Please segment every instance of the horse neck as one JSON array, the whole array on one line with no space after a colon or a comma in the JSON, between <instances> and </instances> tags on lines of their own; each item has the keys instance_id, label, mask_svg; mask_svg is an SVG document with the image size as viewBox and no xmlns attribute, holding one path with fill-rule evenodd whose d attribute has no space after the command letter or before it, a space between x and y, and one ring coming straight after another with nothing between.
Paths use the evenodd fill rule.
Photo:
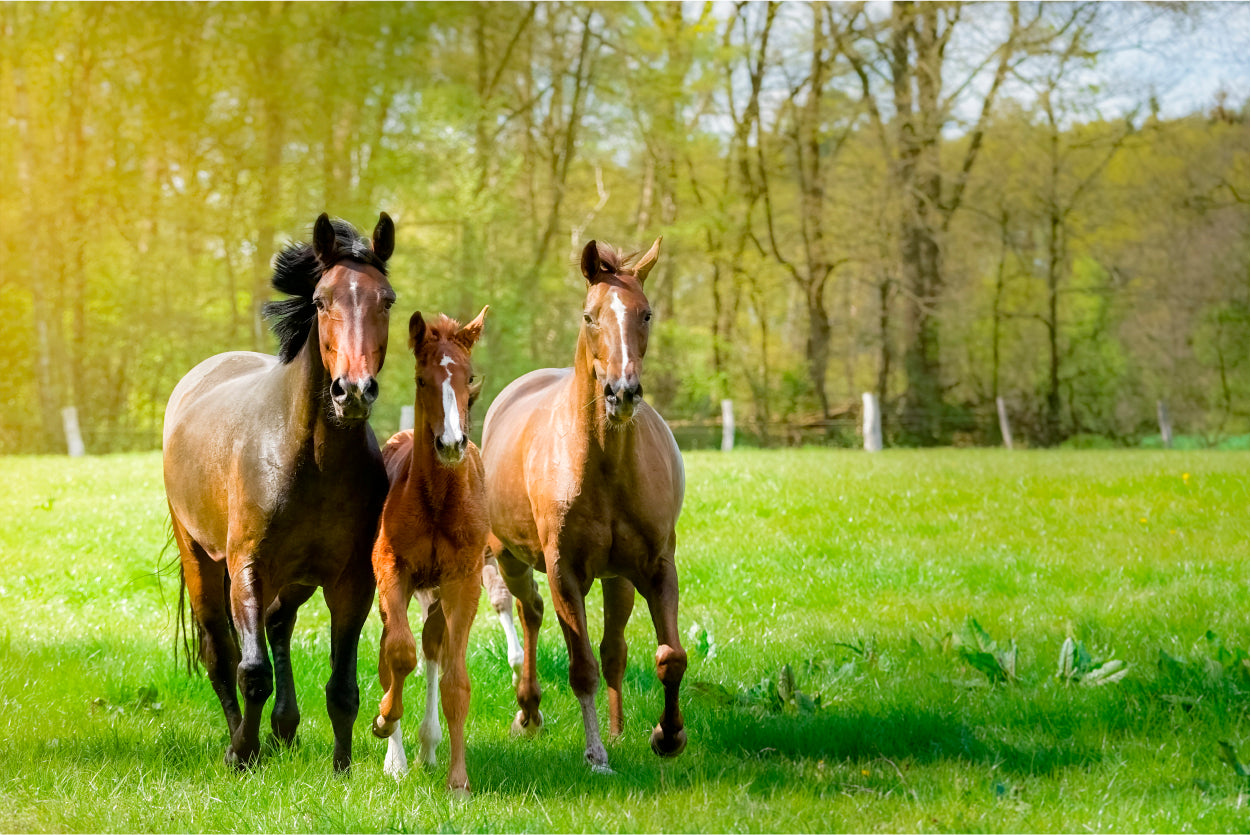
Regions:
<instances>
[{"instance_id":1,"label":"horse neck","mask_svg":"<svg viewBox=\"0 0 1251 835\"><path fill-rule=\"evenodd\" d=\"M586 340L585 331L580 331L573 372L569 379L566 390L565 413L572 417L569 438L574 447L586 450L586 456L615 461L623 459L633 449L635 434L632 424L616 428L609 428L604 396L595 376L590 348Z\"/></svg>"},{"instance_id":2,"label":"horse neck","mask_svg":"<svg viewBox=\"0 0 1251 835\"><path fill-rule=\"evenodd\" d=\"M465 480L467 461L453 469L440 464L437 459L432 438L428 428L426 413L419 398L415 400L413 440L410 456L410 485L419 488L431 506L440 507L459 495Z\"/></svg>"},{"instance_id":3,"label":"horse neck","mask_svg":"<svg viewBox=\"0 0 1251 835\"><path fill-rule=\"evenodd\" d=\"M300 448L309 450L319 464L342 448L355 448L364 435L367 422L344 426L333 423L330 419L329 389L330 379L322 362L317 324L313 322L304 346L290 363L278 365L276 372L287 412L285 429Z\"/></svg>"}]
</instances>

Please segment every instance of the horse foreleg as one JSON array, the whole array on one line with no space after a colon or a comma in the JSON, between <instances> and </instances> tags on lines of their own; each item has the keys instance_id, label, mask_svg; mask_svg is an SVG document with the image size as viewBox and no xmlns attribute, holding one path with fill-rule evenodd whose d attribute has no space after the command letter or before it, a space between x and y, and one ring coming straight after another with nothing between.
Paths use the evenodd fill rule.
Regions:
<instances>
[{"instance_id":1,"label":"horse foreleg","mask_svg":"<svg viewBox=\"0 0 1251 835\"><path fill-rule=\"evenodd\" d=\"M594 772L611 773L601 736L595 704L595 696L598 688L600 671L590 643L585 614L585 595L589 582L575 576L566 565L567 561L550 555L547 560L547 573L552 600L566 642L570 665L570 683L581 709L586 745L584 757Z\"/></svg>"},{"instance_id":2,"label":"horse foreleg","mask_svg":"<svg viewBox=\"0 0 1251 835\"><path fill-rule=\"evenodd\" d=\"M327 710L335 736L333 766L336 772L348 771L351 763L352 730L359 708L359 688L357 682L358 645L361 631L369 613L375 589L374 579L367 553L353 560L334 584L322 589L331 617L331 674L325 688Z\"/></svg>"},{"instance_id":3,"label":"horse foreleg","mask_svg":"<svg viewBox=\"0 0 1251 835\"><path fill-rule=\"evenodd\" d=\"M447 784L450 791L467 794L470 790L465 759L465 726L469 708L471 688L467 668L466 657L470 628L476 615L481 589L480 580L476 573L460 580L444 583L441 589L442 613L446 620L446 636L444 640L442 659L444 672L440 681L441 704L447 721L450 749L450 760Z\"/></svg>"},{"instance_id":4,"label":"horse foreleg","mask_svg":"<svg viewBox=\"0 0 1251 835\"><path fill-rule=\"evenodd\" d=\"M266 615L265 627L273 662L275 683L275 703L271 712L271 728L277 739L284 744L293 744L300 720L290 656L290 643L299 607L310 598L315 590L313 586L290 585L284 588L275 598Z\"/></svg>"},{"instance_id":5,"label":"horse foreleg","mask_svg":"<svg viewBox=\"0 0 1251 835\"><path fill-rule=\"evenodd\" d=\"M687 654L681 645L677 622L678 598L678 582L672 550L661 561L661 568L652 585L644 593L657 635L658 648L655 657L657 675L664 687L664 709L660 722L651 732L650 743L654 752L663 757L678 756L684 749L688 742L678 701L680 685L687 666Z\"/></svg>"},{"instance_id":6,"label":"horse foreleg","mask_svg":"<svg viewBox=\"0 0 1251 835\"><path fill-rule=\"evenodd\" d=\"M383 768L385 775L399 778L408 771L408 764L404 749L401 719L403 712L402 692L405 680L416 666L416 648L408 617L408 608L412 593L408 583L399 577L393 567L389 568L380 561L377 549L374 556L374 566L379 585L379 610L383 626L379 653L378 672L383 694L371 731L375 736L389 740Z\"/></svg>"},{"instance_id":7,"label":"horse foreleg","mask_svg":"<svg viewBox=\"0 0 1251 835\"><path fill-rule=\"evenodd\" d=\"M498 563L494 557L488 556L484 562L482 573L482 583L486 590L488 598L504 631L507 645L507 656L509 665L512 670L512 681L515 688L519 680L524 658L522 646L518 637L512 614L513 597L500 574Z\"/></svg>"},{"instance_id":8,"label":"horse foreleg","mask_svg":"<svg viewBox=\"0 0 1251 835\"><path fill-rule=\"evenodd\" d=\"M608 695L609 719L609 735L613 738L620 736L623 730L622 682L627 660L628 647L623 635L634 605L635 589L629 581L621 577L601 578L604 604L604 633L600 648L600 657Z\"/></svg>"},{"instance_id":9,"label":"horse foreleg","mask_svg":"<svg viewBox=\"0 0 1251 835\"><path fill-rule=\"evenodd\" d=\"M531 736L541 732L543 725L543 718L540 709L541 689L537 679L537 640L543 617L544 605L534 578L533 569L504 550L493 548L498 560L501 575L516 600L523 626L523 658L520 678L515 682L516 699L520 708L512 724L512 733Z\"/></svg>"},{"instance_id":10,"label":"horse foreleg","mask_svg":"<svg viewBox=\"0 0 1251 835\"><path fill-rule=\"evenodd\" d=\"M447 622L440 602L432 592L418 592L425 619L422 632L422 647L425 664L426 695L423 719L419 728L420 758L423 765L433 767L437 762L437 747L443 739L439 722L439 673L447 631Z\"/></svg>"},{"instance_id":11,"label":"horse foreleg","mask_svg":"<svg viewBox=\"0 0 1251 835\"><path fill-rule=\"evenodd\" d=\"M244 563L231 578L230 598L233 621L239 638L241 657L237 670L237 683L244 700L242 720L233 733L231 745L226 754L226 761L237 767L244 767L253 763L259 753L259 729L264 706L274 689L274 676L266 641L262 607L264 587L252 564Z\"/></svg>"}]
</instances>

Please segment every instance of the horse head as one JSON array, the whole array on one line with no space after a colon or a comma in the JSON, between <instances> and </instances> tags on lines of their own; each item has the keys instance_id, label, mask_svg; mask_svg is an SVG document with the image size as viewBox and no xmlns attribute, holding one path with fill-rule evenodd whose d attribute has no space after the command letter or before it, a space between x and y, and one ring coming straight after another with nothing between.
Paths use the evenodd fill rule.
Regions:
<instances>
[{"instance_id":1,"label":"horse head","mask_svg":"<svg viewBox=\"0 0 1251 835\"><path fill-rule=\"evenodd\" d=\"M394 226L387 213L381 213L370 246L354 234L344 235L323 212L314 226L313 250L323 271L311 298L315 308L322 364L330 380L329 393L334 417L342 422L359 422L368 418L379 391L377 375L384 363L388 338L389 311L396 297L386 277L386 263L394 249Z\"/></svg>"},{"instance_id":2,"label":"horse head","mask_svg":"<svg viewBox=\"0 0 1251 835\"><path fill-rule=\"evenodd\" d=\"M416 360L415 444L420 442L419 433L424 430L430 434L438 461L445 466L454 468L462 462L468 442L470 408L481 391L482 381L475 377L471 361L471 350L481 335L489 306L485 306L476 318L463 327L453 319L441 314L430 323L426 323L419 311L413 314L409 322L410 345Z\"/></svg>"},{"instance_id":3,"label":"horse head","mask_svg":"<svg viewBox=\"0 0 1251 835\"><path fill-rule=\"evenodd\" d=\"M596 390L603 393L606 413L611 424L621 425L630 422L642 397L642 360L646 354L652 311L642 286L658 257L661 239L657 238L650 249L633 264L625 264L617 252L592 240L585 246L579 263L587 284L580 338L588 350L596 381Z\"/></svg>"}]
</instances>

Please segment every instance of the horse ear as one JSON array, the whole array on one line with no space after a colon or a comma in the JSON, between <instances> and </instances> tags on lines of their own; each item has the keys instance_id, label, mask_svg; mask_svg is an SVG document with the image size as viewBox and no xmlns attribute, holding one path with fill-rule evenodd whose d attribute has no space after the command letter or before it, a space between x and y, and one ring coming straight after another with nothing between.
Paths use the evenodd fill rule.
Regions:
<instances>
[{"instance_id":1,"label":"horse ear","mask_svg":"<svg viewBox=\"0 0 1251 835\"><path fill-rule=\"evenodd\" d=\"M644 283L648 275L658 258L662 237L658 237L650 248L634 266L633 270L638 279L640 284Z\"/></svg>"},{"instance_id":2,"label":"horse ear","mask_svg":"<svg viewBox=\"0 0 1251 835\"><path fill-rule=\"evenodd\" d=\"M420 311L415 311L410 318L409 327L409 349L415 352L418 346L424 341L426 328L425 323Z\"/></svg>"},{"instance_id":3,"label":"horse ear","mask_svg":"<svg viewBox=\"0 0 1251 835\"><path fill-rule=\"evenodd\" d=\"M314 252L323 267L328 267L337 260L337 240L335 232L328 215L323 212L316 220L313 231L313 242Z\"/></svg>"},{"instance_id":4,"label":"horse ear","mask_svg":"<svg viewBox=\"0 0 1251 835\"><path fill-rule=\"evenodd\" d=\"M485 305L476 318L466 325L455 335L454 340L460 344L467 350L471 349L481 336L483 329L485 316L489 309L489 305Z\"/></svg>"},{"instance_id":5,"label":"horse ear","mask_svg":"<svg viewBox=\"0 0 1251 835\"><path fill-rule=\"evenodd\" d=\"M598 244L594 239L586 244L581 255L580 262L581 270L588 283L593 283L597 274L601 271L601 262L598 253Z\"/></svg>"},{"instance_id":6,"label":"horse ear","mask_svg":"<svg viewBox=\"0 0 1251 835\"><path fill-rule=\"evenodd\" d=\"M394 225L392 220L386 212L381 212L372 237L372 247L375 254L381 261L386 262L391 256L394 250Z\"/></svg>"}]
</instances>

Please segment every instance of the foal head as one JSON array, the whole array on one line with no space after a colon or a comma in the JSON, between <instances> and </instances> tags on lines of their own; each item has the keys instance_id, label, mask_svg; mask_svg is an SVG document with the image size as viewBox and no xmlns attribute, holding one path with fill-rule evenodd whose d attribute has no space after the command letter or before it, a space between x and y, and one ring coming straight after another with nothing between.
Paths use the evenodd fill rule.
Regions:
<instances>
[{"instance_id":1,"label":"foal head","mask_svg":"<svg viewBox=\"0 0 1251 835\"><path fill-rule=\"evenodd\" d=\"M647 253L630 265L616 250L591 240L581 254L581 270L588 284L580 336L588 348L598 391L602 391L609 422L618 425L629 423L642 397L642 361L647 348L652 312L643 290L644 281L658 258L661 239L657 238Z\"/></svg>"},{"instance_id":2,"label":"foal head","mask_svg":"<svg viewBox=\"0 0 1251 835\"><path fill-rule=\"evenodd\" d=\"M469 433L469 411L481 390L482 382L475 377L471 361L471 350L481 335L489 306L485 306L475 319L465 326L442 314L428 324L419 312L415 312L409 321L410 344L416 359L416 395L415 414L419 425L415 426L414 445L422 442L421 433L428 432L438 461L444 466L455 467L463 461Z\"/></svg>"},{"instance_id":3,"label":"foal head","mask_svg":"<svg viewBox=\"0 0 1251 835\"><path fill-rule=\"evenodd\" d=\"M280 341L279 357L284 364L293 361L305 344L315 320L321 362L329 381L327 395L329 412L338 423L358 423L368 418L379 391L376 376L383 364L387 346L389 311L396 297L387 279L387 262L394 248L394 226L387 213L381 213L371 242L359 237L351 225L321 214L314 225L312 244L291 244L276 259L273 285L295 298L267 304L264 312L271 318Z\"/></svg>"}]
</instances>

